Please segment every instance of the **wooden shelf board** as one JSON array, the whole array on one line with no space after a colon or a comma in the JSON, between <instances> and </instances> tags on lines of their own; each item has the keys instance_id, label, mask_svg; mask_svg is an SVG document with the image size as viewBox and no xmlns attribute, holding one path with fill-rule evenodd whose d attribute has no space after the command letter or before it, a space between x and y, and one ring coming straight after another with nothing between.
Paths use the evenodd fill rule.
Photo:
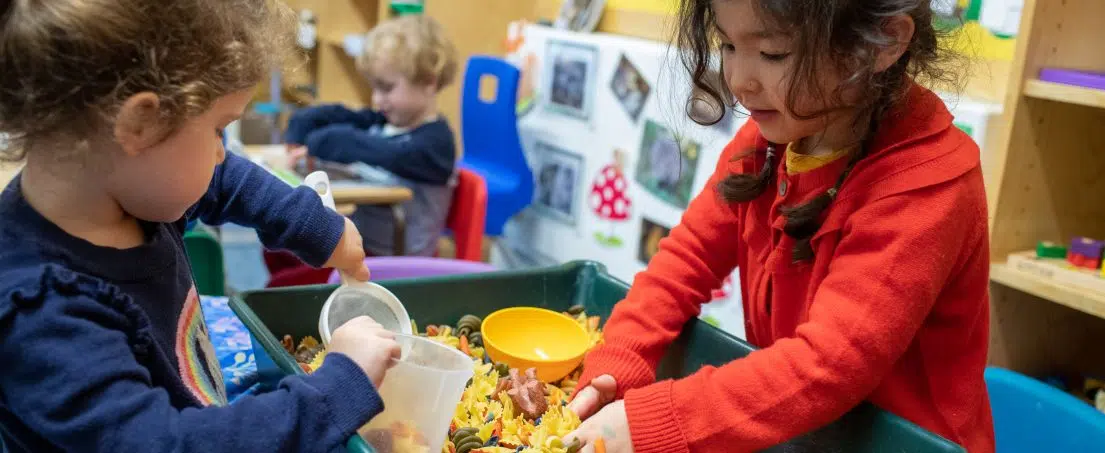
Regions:
<instances>
[{"instance_id":1,"label":"wooden shelf board","mask_svg":"<svg viewBox=\"0 0 1105 453\"><path fill-rule=\"evenodd\" d=\"M990 273L992 281L1067 307L1075 309L1105 320L1105 293L1066 286L1036 275L1015 269L1004 263L992 264Z\"/></svg>"},{"instance_id":2,"label":"wooden shelf board","mask_svg":"<svg viewBox=\"0 0 1105 453\"><path fill-rule=\"evenodd\" d=\"M1026 81L1024 89L1024 94L1029 97L1105 109L1105 90L1102 90L1049 82L1034 79Z\"/></svg>"}]
</instances>

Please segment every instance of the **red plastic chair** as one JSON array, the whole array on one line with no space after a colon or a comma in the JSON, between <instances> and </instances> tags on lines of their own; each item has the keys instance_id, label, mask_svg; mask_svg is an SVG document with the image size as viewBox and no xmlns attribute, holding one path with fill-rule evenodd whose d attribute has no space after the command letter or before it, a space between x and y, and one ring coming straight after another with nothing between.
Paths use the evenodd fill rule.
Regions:
<instances>
[{"instance_id":1,"label":"red plastic chair","mask_svg":"<svg viewBox=\"0 0 1105 453\"><path fill-rule=\"evenodd\" d=\"M278 251L264 250L263 258L270 274L270 279L265 287L272 288L322 284L326 282L333 269L315 268L303 262L293 254L284 250Z\"/></svg>"},{"instance_id":2,"label":"red plastic chair","mask_svg":"<svg viewBox=\"0 0 1105 453\"><path fill-rule=\"evenodd\" d=\"M446 229L452 234L456 247L456 259L477 262L482 261L482 245L485 232L485 220L487 205L487 194L486 185L482 177L470 170L460 169L458 173L458 181L446 223ZM326 283L333 270L314 268L302 262L296 256L284 251L265 251L264 258L271 275L267 287L278 287L297 286Z\"/></svg>"},{"instance_id":3,"label":"red plastic chair","mask_svg":"<svg viewBox=\"0 0 1105 453\"><path fill-rule=\"evenodd\" d=\"M474 261L482 261L482 248L485 231L485 226L488 198L486 184L482 177L473 171L466 169L459 169L458 182L450 209L446 224L447 229L452 233L456 247L456 258L461 260Z\"/></svg>"}]
</instances>

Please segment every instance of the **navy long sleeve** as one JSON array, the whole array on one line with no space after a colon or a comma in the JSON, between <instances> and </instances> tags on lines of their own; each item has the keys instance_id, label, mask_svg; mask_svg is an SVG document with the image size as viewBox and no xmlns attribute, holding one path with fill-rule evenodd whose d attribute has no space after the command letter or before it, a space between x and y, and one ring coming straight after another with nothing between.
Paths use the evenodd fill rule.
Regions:
<instances>
[{"instance_id":1,"label":"navy long sleeve","mask_svg":"<svg viewBox=\"0 0 1105 453\"><path fill-rule=\"evenodd\" d=\"M261 241L270 249L282 248L292 250L309 264L319 266L326 262L338 243L344 230L344 217L325 208L318 195L309 188L303 186L294 188L247 159L228 153L226 160L217 167L209 189L189 214L189 218L198 218L208 224L217 225L229 222L257 229Z\"/></svg>"},{"instance_id":2,"label":"navy long sleeve","mask_svg":"<svg viewBox=\"0 0 1105 453\"><path fill-rule=\"evenodd\" d=\"M321 263L331 254L344 229L344 219L323 206L318 196L307 188L293 188L241 157L231 156L217 168L208 191L183 219L173 223L138 222L147 238L141 246L125 249L102 247L68 234L33 209L24 198L18 177L0 195L0 436L11 453L50 451L199 451L208 452L281 451L338 452L357 429L383 410L383 404L367 376L349 358L334 354L311 376L286 378L272 393L241 399L228 407L222 373L209 338L182 238L188 219L199 218L210 223L234 222L257 227L267 246L291 249L313 263Z\"/></svg>"},{"instance_id":3,"label":"navy long sleeve","mask_svg":"<svg viewBox=\"0 0 1105 453\"><path fill-rule=\"evenodd\" d=\"M363 129L385 124L387 119L382 115L370 109L363 109L359 111L355 111L338 104L325 104L298 109L289 119L287 128L285 132L285 142L292 144L306 145L308 135L312 132L330 125L341 124L348 124Z\"/></svg>"},{"instance_id":4,"label":"navy long sleeve","mask_svg":"<svg viewBox=\"0 0 1105 453\"><path fill-rule=\"evenodd\" d=\"M172 372L156 365L157 347L138 313L120 309L127 304L123 294L108 290L100 282L56 268L46 270L46 280L60 283L42 291L32 290L15 292L15 303L1 305L0 380L4 409L52 447L63 451L146 452L337 452L359 426L382 409L382 404L364 373L349 359L339 354L328 355L324 366L311 376L285 378L274 392L244 398L229 407L175 407L168 393L155 383ZM42 445L23 445L27 451L41 451ZM19 445L8 445L14 451L22 450Z\"/></svg>"},{"instance_id":5,"label":"navy long sleeve","mask_svg":"<svg viewBox=\"0 0 1105 453\"><path fill-rule=\"evenodd\" d=\"M396 175L414 182L445 185L453 173L456 161L455 146L452 131L444 121L439 120L419 126L409 133L396 137L387 137L345 124L331 125L310 133L307 140L309 153L321 159L344 163L361 162L383 168Z\"/></svg>"},{"instance_id":6,"label":"navy long sleeve","mask_svg":"<svg viewBox=\"0 0 1105 453\"><path fill-rule=\"evenodd\" d=\"M404 185L412 189L415 196L403 206L407 214L406 250L408 254L431 256L435 251L449 212L456 180L457 150L453 132L446 120L441 118L405 130L387 126L384 116L370 110L353 111L338 105L324 105L302 109L293 114L288 126L286 141L307 146L309 154L319 159L342 163L360 163L384 170L392 176L391 183ZM391 254L395 247L392 211L384 206L360 206L352 218L364 238L366 251L374 255Z\"/></svg>"},{"instance_id":7,"label":"navy long sleeve","mask_svg":"<svg viewBox=\"0 0 1105 453\"><path fill-rule=\"evenodd\" d=\"M401 134L390 136L379 133L387 119L378 113L368 109L353 111L342 106L328 104L302 109L296 112L289 121L285 137L287 142L306 145L310 155L326 160L342 163L359 162L379 167L412 182L442 186L448 183L454 172L456 164L456 146L453 133L447 122L441 119L425 123Z\"/></svg>"}]
</instances>

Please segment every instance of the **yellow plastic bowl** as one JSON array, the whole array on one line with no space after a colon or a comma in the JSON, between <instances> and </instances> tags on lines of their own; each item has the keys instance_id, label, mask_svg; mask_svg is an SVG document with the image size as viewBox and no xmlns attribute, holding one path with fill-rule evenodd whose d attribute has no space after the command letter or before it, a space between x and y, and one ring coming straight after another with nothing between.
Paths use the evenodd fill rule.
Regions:
<instances>
[{"instance_id":1,"label":"yellow plastic bowl","mask_svg":"<svg viewBox=\"0 0 1105 453\"><path fill-rule=\"evenodd\" d=\"M560 313L544 309L531 307L519 307L500 310L484 318L481 329L484 347L489 357L496 363L503 363L522 371L535 367L538 379L547 382L555 382L565 377L580 364L590 345L590 339L586 330L574 320Z\"/></svg>"}]
</instances>

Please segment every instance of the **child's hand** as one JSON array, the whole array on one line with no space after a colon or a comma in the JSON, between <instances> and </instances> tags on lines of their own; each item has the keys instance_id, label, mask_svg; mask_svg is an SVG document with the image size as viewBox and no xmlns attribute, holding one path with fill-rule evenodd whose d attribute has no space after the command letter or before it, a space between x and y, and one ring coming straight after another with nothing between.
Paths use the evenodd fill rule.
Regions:
<instances>
[{"instance_id":1,"label":"child's hand","mask_svg":"<svg viewBox=\"0 0 1105 453\"><path fill-rule=\"evenodd\" d=\"M296 168L299 162L308 157L308 149L306 146L292 145L288 145L287 152L287 168L292 169Z\"/></svg>"},{"instance_id":2,"label":"child's hand","mask_svg":"<svg viewBox=\"0 0 1105 453\"><path fill-rule=\"evenodd\" d=\"M615 400L617 385L615 379L609 375L601 375L593 380L590 385L580 390L569 404L568 408L577 414L582 420L586 420L598 411Z\"/></svg>"},{"instance_id":3,"label":"child's hand","mask_svg":"<svg viewBox=\"0 0 1105 453\"><path fill-rule=\"evenodd\" d=\"M603 452L616 453L634 453L634 450L623 399L609 404L593 416L589 418L577 429L565 437L563 442L567 445L578 439L582 446L581 453L599 453Z\"/></svg>"},{"instance_id":4,"label":"child's hand","mask_svg":"<svg viewBox=\"0 0 1105 453\"><path fill-rule=\"evenodd\" d=\"M400 346L396 341L394 333L385 329L375 321L366 316L360 316L351 320L334 330L328 348L330 353L341 353L347 356L357 364L365 373L376 388L380 387L387 371L394 363L392 359L399 359L401 351Z\"/></svg>"},{"instance_id":5,"label":"child's hand","mask_svg":"<svg viewBox=\"0 0 1105 453\"><path fill-rule=\"evenodd\" d=\"M370 273L364 262L366 256L363 246L363 240L358 230L350 219L345 218L345 229L339 242L328 261L323 266L327 268L333 268L358 281L369 281Z\"/></svg>"}]
</instances>

